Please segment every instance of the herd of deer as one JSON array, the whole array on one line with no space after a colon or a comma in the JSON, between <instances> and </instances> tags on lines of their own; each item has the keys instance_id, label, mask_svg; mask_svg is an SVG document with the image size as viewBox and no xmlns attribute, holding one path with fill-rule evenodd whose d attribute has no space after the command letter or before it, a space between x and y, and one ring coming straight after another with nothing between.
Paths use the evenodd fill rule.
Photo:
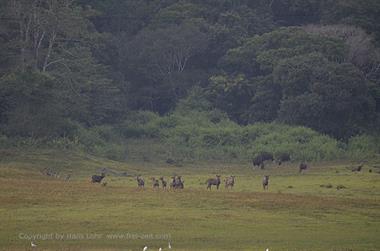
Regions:
<instances>
[{"instance_id":1,"label":"herd of deer","mask_svg":"<svg viewBox=\"0 0 380 251\"><path fill-rule=\"evenodd\" d=\"M171 177L171 181L169 184L169 189L184 189L184 181L181 176L176 175ZM166 191L168 182L162 176L158 179L151 177L152 185L153 189L159 189L160 185ZM212 186L216 186L218 190L221 183L221 178L220 174L215 176L217 177L208 179L205 184L207 185L206 189L211 191ZM227 189L232 189L235 184L235 176L229 176L224 179L225 187ZM101 183L101 182L105 176L105 172L100 175L93 175L91 182L94 183ZM145 188L145 181L139 174L136 178L138 188ZM263 177L262 184L264 190L267 190L269 185L269 176L267 175ZM306 163L302 162L299 166L299 171L301 172L309 167ZM103 183L103 185L105 184L107 183Z\"/></svg>"},{"instance_id":2,"label":"herd of deer","mask_svg":"<svg viewBox=\"0 0 380 251\"><path fill-rule=\"evenodd\" d=\"M170 189L183 189L184 187L184 182L182 178L182 176L173 176L171 177L172 181L169 184ZM152 185L154 189L159 189L160 185L160 180L161 182L161 186L163 189L167 189L167 181L163 178L165 177L161 177L158 179L154 178L156 177L151 177ZM144 180L140 175L136 177L138 188L144 188L145 184Z\"/></svg>"},{"instance_id":3,"label":"herd of deer","mask_svg":"<svg viewBox=\"0 0 380 251\"><path fill-rule=\"evenodd\" d=\"M181 176L173 176L171 177L171 181L169 184L169 188L172 189L184 189L184 181ZM161 186L163 189L167 189L167 181L165 181L164 177L160 177L159 179L154 178L156 177L151 177L152 185L154 189L158 189L160 186L160 180L161 182ZM211 178L206 181L207 186L208 187L206 188L211 190L211 186L215 185L218 190L221 183L220 176L221 175L216 175L216 178ZM224 180L225 184L225 188L233 188L233 187L235 183L235 176L229 176ZM138 188L143 188L145 185L144 179L140 176L136 177Z\"/></svg>"}]
</instances>

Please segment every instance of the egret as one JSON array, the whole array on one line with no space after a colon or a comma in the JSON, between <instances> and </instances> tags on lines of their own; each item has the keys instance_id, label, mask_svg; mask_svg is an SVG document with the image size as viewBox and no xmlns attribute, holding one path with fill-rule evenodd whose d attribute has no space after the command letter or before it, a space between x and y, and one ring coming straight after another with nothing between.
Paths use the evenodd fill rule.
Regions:
<instances>
[{"instance_id":1,"label":"egret","mask_svg":"<svg viewBox=\"0 0 380 251\"><path fill-rule=\"evenodd\" d=\"M267 248L266 251L269 251L269 248Z\"/></svg>"},{"instance_id":2,"label":"egret","mask_svg":"<svg viewBox=\"0 0 380 251\"><path fill-rule=\"evenodd\" d=\"M171 248L171 243L169 241L168 246L168 248L171 249L172 247Z\"/></svg>"},{"instance_id":3,"label":"egret","mask_svg":"<svg viewBox=\"0 0 380 251\"><path fill-rule=\"evenodd\" d=\"M31 242L31 247L34 248L38 246L34 243L33 242L32 240Z\"/></svg>"},{"instance_id":4,"label":"egret","mask_svg":"<svg viewBox=\"0 0 380 251\"><path fill-rule=\"evenodd\" d=\"M143 251L146 251L148 248L146 245L143 249Z\"/></svg>"},{"instance_id":5,"label":"egret","mask_svg":"<svg viewBox=\"0 0 380 251\"><path fill-rule=\"evenodd\" d=\"M162 248L160 246L159 251L162 251Z\"/></svg>"}]
</instances>

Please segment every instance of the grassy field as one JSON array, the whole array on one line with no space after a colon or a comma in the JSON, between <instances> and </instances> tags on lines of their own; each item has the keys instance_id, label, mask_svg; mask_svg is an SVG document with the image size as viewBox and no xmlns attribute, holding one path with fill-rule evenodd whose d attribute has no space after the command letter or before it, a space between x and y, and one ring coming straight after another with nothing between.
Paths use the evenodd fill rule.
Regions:
<instances>
[{"instance_id":1,"label":"grassy field","mask_svg":"<svg viewBox=\"0 0 380 251\"><path fill-rule=\"evenodd\" d=\"M248 163L237 164L203 163L198 165L192 164L176 167L157 162L124 163L111 161L77 153L51 151L0 150L0 250L32 250L29 238L36 238L37 250L141 250L146 244L152 251L161 247L166 251L170 239L174 250L271 250L349 251L380 250L380 176L377 162L368 162L361 173L353 173L348 168L354 163L311 163L311 169L299 175L296 162L281 167L269 166L264 170L253 170ZM147 188L138 191L134 177L106 176L107 186L89 183L90 176L103 166L135 175L140 173L145 179ZM184 176L185 187L183 191L154 191L148 178L163 176L167 179L175 173ZM206 191L204 181L216 174L236 176L236 187L232 190ZM61 171L61 175L72 174L72 179L68 182L41 174L40 170L46 167ZM270 175L269 191L263 191L261 181L263 175ZM335 189L342 184L346 189ZM330 183L332 188L326 188Z\"/></svg>"}]
</instances>

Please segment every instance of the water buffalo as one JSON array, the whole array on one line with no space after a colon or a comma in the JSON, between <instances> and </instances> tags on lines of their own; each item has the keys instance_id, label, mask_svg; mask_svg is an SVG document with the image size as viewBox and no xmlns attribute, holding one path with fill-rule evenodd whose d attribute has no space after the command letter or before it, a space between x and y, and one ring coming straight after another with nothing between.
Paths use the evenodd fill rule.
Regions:
<instances>
[{"instance_id":1,"label":"water buffalo","mask_svg":"<svg viewBox=\"0 0 380 251\"><path fill-rule=\"evenodd\" d=\"M92 177L92 181L90 182L95 183L100 183L105 176L105 175L103 172L100 176L98 175L93 175Z\"/></svg>"},{"instance_id":2,"label":"water buffalo","mask_svg":"<svg viewBox=\"0 0 380 251\"><path fill-rule=\"evenodd\" d=\"M260 166L262 170L263 168L264 170L264 162L268 160L274 161L273 154L267 152L263 152L258 155L252 160L253 166Z\"/></svg>"}]
</instances>

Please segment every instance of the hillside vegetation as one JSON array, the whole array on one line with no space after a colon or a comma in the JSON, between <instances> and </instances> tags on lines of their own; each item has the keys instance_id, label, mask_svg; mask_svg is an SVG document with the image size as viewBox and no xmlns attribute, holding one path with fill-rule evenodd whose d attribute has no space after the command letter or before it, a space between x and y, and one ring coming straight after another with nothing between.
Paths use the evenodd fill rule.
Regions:
<instances>
[{"instance_id":1,"label":"hillside vegetation","mask_svg":"<svg viewBox=\"0 0 380 251\"><path fill-rule=\"evenodd\" d=\"M221 0L112 0L108 1L96 0L0 0L0 134L2 147L21 146L71 148L114 159L137 158L145 159L206 160L247 160L261 151L269 151L276 155L283 152L291 154L294 160L321 160L348 158L364 159L379 153L380 69L379 5L377 0L302 1L296 0L243 0L239 1Z\"/></svg>"}]
</instances>

